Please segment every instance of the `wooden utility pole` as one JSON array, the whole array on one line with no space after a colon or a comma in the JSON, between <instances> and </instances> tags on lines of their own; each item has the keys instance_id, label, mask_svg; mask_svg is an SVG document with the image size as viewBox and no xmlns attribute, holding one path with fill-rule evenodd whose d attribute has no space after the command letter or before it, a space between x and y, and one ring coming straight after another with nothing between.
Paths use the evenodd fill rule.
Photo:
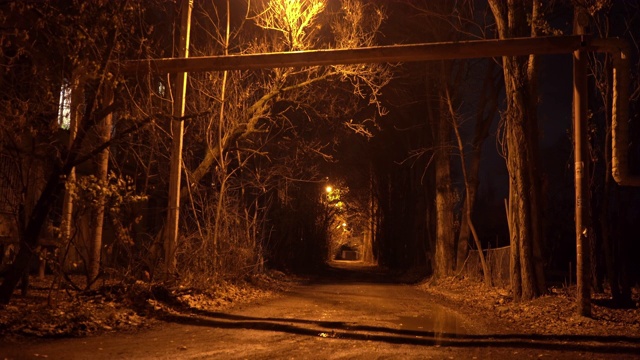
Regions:
<instances>
[{"instance_id":1,"label":"wooden utility pole","mask_svg":"<svg viewBox=\"0 0 640 360\"><path fill-rule=\"evenodd\" d=\"M173 117L171 122L172 146L170 164L169 195L167 214L167 220L164 235L165 275L165 280L169 280L176 272L176 255L178 232L182 159L183 137L183 133L184 125L182 119L184 115L187 77L187 73L184 69L177 73L175 83ZM191 14L193 6L193 0L183 0L181 15L180 39L179 44L179 58L187 58L189 49Z\"/></svg>"},{"instance_id":2,"label":"wooden utility pole","mask_svg":"<svg viewBox=\"0 0 640 360\"><path fill-rule=\"evenodd\" d=\"M591 290L589 261L590 257L589 234L590 229L588 176L589 158L587 150L587 95L588 91L587 82L587 67L588 63L587 52L583 50L575 50L573 54L573 116L574 138L574 158L575 164L574 168L575 182L575 220L576 242L577 310L579 315L586 316L591 316ZM588 16L582 7L576 7L574 14L574 35L585 35L589 20Z\"/></svg>"}]
</instances>

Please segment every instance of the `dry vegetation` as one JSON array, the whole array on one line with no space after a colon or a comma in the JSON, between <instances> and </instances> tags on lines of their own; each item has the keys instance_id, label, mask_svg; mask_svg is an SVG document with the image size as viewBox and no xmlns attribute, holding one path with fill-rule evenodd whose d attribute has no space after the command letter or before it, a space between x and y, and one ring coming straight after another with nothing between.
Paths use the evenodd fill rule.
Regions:
<instances>
[{"instance_id":1,"label":"dry vegetation","mask_svg":"<svg viewBox=\"0 0 640 360\"><path fill-rule=\"evenodd\" d=\"M499 326L495 332L512 332L528 334L626 336L640 337L640 293L637 287L633 290L634 309L618 309L607 306L609 296L605 294L594 294L592 319L576 315L575 295L575 287L551 288L548 294L531 301L514 302L507 290L498 288L487 288L474 280L455 278L449 278L436 282L427 282L420 285L421 289L441 299L461 312L481 316L487 319L491 319Z\"/></svg>"},{"instance_id":2,"label":"dry vegetation","mask_svg":"<svg viewBox=\"0 0 640 360\"><path fill-rule=\"evenodd\" d=\"M28 296L24 297L16 294L11 303L0 310L0 337L78 337L94 335L109 331L130 331L151 326L159 321L164 315L194 309L217 311L223 310L233 305L250 302L274 296L293 284L296 280L286 277L280 272L273 271L266 275L255 275L236 282L220 282L208 291L201 291L185 288L169 288L142 282L125 285L121 283L105 284L98 289L90 292L81 292L70 289L63 285L58 292L51 292L52 278L33 279ZM79 277L72 280L82 281L83 277Z\"/></svg>"},{"instance_id":3,"label":"dry vegetation","mask_svg":"<svg viewBox=\"0 0 640 360\"><path fill-rule=\"evenodd\" d=\"M221 311L235 305L273 297L300 281L274 271L266 275L253 276L234 283L222 282L208 291L198 291L186 288L170 289L162 286L139 282L125 286L121 284L107 284L91 292L80 292L62 287L55 297L55 304L49 305L51 278L33 280L28 297L16 295L13 301L0 312L0 337L78 337L96 335L110 331L125 332L152 326L161 321L163 316L195 309L214 311ZM506 290L498 288L489 289L472 279L448 278L435 282L425 282L418 287L459 311L476 319L479 315L493 325L492 330L496 333L540 334L555 335L588 335L640 337L640 292L635 287L633 297L636 307L632 309L617 309L606 306L607 294L595 294L593 308L593 319L576 316L574 299L572 295L574 288L552 288L550 293L532 301L514 302Z\"/></svg>"}]
</instances>

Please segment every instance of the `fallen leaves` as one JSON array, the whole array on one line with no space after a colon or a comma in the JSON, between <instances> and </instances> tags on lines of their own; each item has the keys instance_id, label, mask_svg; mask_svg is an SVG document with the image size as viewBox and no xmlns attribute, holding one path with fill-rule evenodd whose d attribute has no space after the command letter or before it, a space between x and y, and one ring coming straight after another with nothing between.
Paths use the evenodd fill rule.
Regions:
<instances>
[{"instance_id":1,"label":"fallen leaves","mask_svg":"<svg viewBox=\"0 0 640 360\"><path fill-rule=\"evenodd\" d=\"M8 306L0 315L0 333L5 334L9 333L41 337L84 336L99 331L109 331L127 328L135 328L144 324L145 320L128 307L109 301L84 301L80 298L70 298L66 301L59 301L56 307L49 307L42 298L35 297L33 298L20 298L16 302L18 306Z\"/></svg>"},{"instance_id":2,"label":"fallen leaves","mask_svg":"<svg viewBox=\"0 0 640 360\"><path fill-rule=\"evenodd\" d=\"M482 284L469 279L449 278L437 282L420 285L421 289L431 294L445 299L449 303L454 304L458 310L477 314L482 313L487 318L499 324L500 328L495 330L542 334L571 335L617 335L638 336L640 332L640 311L636 309L615 309L599 305L594 301L592 308L592 318L588 318L577 316L574 296L575 288L551 288L549 294L530 301L514 302L506 290L486 287ZM633 297L637 303L640 299L640 295L636 287ZM594 300L606 298L607 294L595 294Z\"/></svg>"},{"instance_id":3,"label":"fallen leaves","mask_svg":"<svg viewBox=\"0 0 640 360\"><path fill-rule=\"evenodd\" d=\"M107 331L125 331L149 326L157 322L156 317L164 314L193 309L217 311L227 308L237 303L249 302L273 296L279 291L290 285L284 277L277 274L273 277L262 274L248 282L220 282L207 291L179 287L172 289L139 281L125 288L119 285L109 286L89 292L61 291L57 294L55 306L48 305L50 278L32 280L29 295L25 297L17 295L0 312L0 336L69 337L79 337Z\"/></svg>"}]
</instances>

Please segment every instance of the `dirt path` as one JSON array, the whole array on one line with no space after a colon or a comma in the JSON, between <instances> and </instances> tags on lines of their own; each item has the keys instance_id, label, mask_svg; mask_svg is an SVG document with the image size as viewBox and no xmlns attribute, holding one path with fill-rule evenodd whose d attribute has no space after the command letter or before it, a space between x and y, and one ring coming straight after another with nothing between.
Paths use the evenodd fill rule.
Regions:
<instances>
[{"instance_id":1,"label":"dirt path","mask_svg":"<svg viewBox=\"0 0 640 360\"><path fill-rule=\"evenodd\" d=\"M245 358L254 359L289 358L301 359L318 358L328 359L415 358L451 359L462 358L580 358L634 358L633 344L620 343L617 339L558 339L550 337L527 337L523 335L501 334L493 329L490 319L465 317L411 286L391 283L390 279L370 268L346 264L333 270L330 276L308 285L298 287L275 299L221 313L201 312L194 314L172 316L161 327L132 334L115 333L84 339L43 340L17 344L0 343L0 358L27 359L46 357L50 359L169 359Z\"/></svg>"}]
</instances>

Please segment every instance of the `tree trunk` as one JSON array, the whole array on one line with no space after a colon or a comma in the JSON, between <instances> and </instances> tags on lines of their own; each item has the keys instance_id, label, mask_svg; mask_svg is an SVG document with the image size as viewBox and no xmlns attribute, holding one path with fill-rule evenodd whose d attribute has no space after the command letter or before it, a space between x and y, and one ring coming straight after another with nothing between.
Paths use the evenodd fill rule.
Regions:
<instances>
[{"instance_id":1,"label":"tree trunk","mask_svg":"<svg viewBox=\"0 0 640 360\"><path fill-rule=\"evenodd\" d=\"M370 159L369 161L369 171L368 192L367 221L363 244L363 252L362 257L364 262L372 264L376 261L373 250L374 239L377 232L377 200L375 196L375 185L373 167Z\"/></svg>"},{"instance_id":2,"label":"tree trunk","mask_svg":"<svg viewBox=\"0 0 640 360\"><path fill-rule=\"evenodd\" d=\"M3 282L0 286L0 304L8 304L20 278L27 269L36 248L41 230L46 221L52 206L62 193L64 188L61 178L70 174L78 157L88 130L93 126L96 120L94 114L94 107L98 93L98 89L104 84L106 77L106 69L115 46L116 30L111 30L108 35L109 39L108 46L102 59L99 78L95 80L93 85L85 98L86 100L85 112L82 117L79 130L69 149L67 156L62 165L55 164L39 197L28 219L22 236L20 249L13 264L8 270Z\"/></svg>"},{"instance_id":3,"label":"tree trunk","mask_svg":"<svg viewBox=\"0 0 640 360\"><path fill-rule=\"evenodd\" d=\"M447 86L446 91L446 97L454 132L457 140L461 165L462 171L466 194L465 212L463 215L467 220L468 227L472 234L477 249L483 272L485 285L491 288L492 284L491 274L485 258L482 246L471 217L472 211L472 202L471 186L467 172L465 158L464 146L462 140L458 127L458 122L457 122L452 100ZM473 199L476 197L473 194Z\"/></svg>"},{"instance_id":4,"label":"tree trunk","mask_svg":"<svg viewBox=\"0 0 640 360\"><path fill-rule=\"evenodd\" d=\"M541 259L540 243L542 238L541 208L539 183L537 115L536 110L537 102L536 77L536 58L532 55L528 57L503 56L503 65L507 108L504 121L507 162L510 183L508 212L511 247L511 273L512 289L515 299L530 299L539 295L544 291L544 277ZM535 36L539 3L532 1L531 28L527 27L527 5L525 0L509 0L506 4L499 0L488 0L496 21L499 38L503 39L512 37Z\"/></svg>"},{"instance_id":5,"label":"tree trunk","mask_svg":"<svg viewBox=\"0 0 640 360\"><path fill-rule=\"evenodd\" d=\"M29 217L20 248L12 265L8 270L0 287L0 304L8 304L11 298L19 280L27 270L37 244L40 232L46 220L51 206L57 197L62 193L63 187L59 179L64 172L60 168L56 168L52 173Z\"/></svg>"},{"instance_id":6,"label":"tree trunk","mask_svg":"<svg viewBox=\"0 0 640 360\"><path fill-rule=\"evenodd\" d=\"M100 269L102 244L102 238L104 225L105 209L105 193L100 191L98 202L98 207L92 211L92 231L89 252L89 260L87 276L87 288L90 290L97 279ZM109 149L104 149L98 156L97 161L97 179L101 186L107 184L109 157ZM101 143L106 143L111 138L112 114L108 114L103 120L102 125L97 127ZM104 99L105 107L110 105L113 101L113 90L105 86Z\"/></svg>"},{"instance_id":7,"label":"tree trunk","mask_svg":"<svg viewBox=\"0 0 640 360\"><path fill-rule=\"evenodd\" d=\"M527 137L527 143L528 165L527 169L530 183L532 183L530 201L532 240L533 261L536 291L537 294L542 294L546 292L546 287L544 271L544 262L542 250L542 243L544 238L543 211L544 207L542 194L541 169L540 170L538 119L537 111L538 101L537 79L538 75L537 55L529 55L527 70L528 88L527 110L529 121L525 122L525 133ZM540 28L537 23L541 21L540 6L540 2L534 0L532 3L531 26L531 37L535 37L539 36Z\"/></svg>"},{"instance_id":8,"label":"tree trunk","mask_svg":"<svg viewBox=\"0 0 640 360\"><path fill-rule=\"evenodd\" d=\"M511 201L509 205L511 224L510 231L512 254L512 278L521 278L512 285L515 299L530 299L538 295L535 279L533 264L532 235L532 227L540 224L532 224L531 203L530 198L531 194L530 190L533 185L529 182L527 167L531 165L527 163L524 128L521 120L524 115L521 111L524 107L518 92L510 92L514 85L514 79L505 71L505 79L511 79L507 83L508 104L512 104L511 108L507 115L506 134L508 154L507 161L507 167L510 177L510 197ZM513 287L520 282L520 289Z\"/></svg>"},{"instance_id":9,"label":"tree trunk","mask_svg":"<svg viewBox=\"0 0 640 360\"><path fill-rule=\"evenodd\" d=\"M432 117L432 123L437 129L435 163L436 207L436 243L435 245L434 272L437 277L443 277L452 275L454 270L455 242L453 196L453 191L451 180L450 142L452 130L451 122L446 120L444 117L440 116L438 118ZM441 103L440 114L445 113Z\"/></svg>"}]
</instances>

